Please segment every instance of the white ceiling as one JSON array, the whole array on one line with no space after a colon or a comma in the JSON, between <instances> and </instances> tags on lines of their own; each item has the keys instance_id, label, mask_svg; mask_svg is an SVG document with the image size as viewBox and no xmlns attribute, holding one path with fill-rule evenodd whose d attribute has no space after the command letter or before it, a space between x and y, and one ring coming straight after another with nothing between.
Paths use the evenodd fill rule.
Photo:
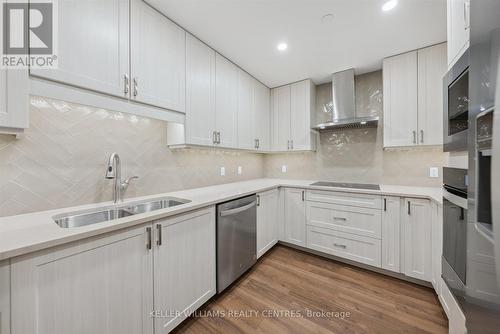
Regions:
<instances>
[{"instance_id":1,"label":"white ceiling","mask_svg":"<svg viewBox=\"0 0 500 334\"><path fill-rule=\"evenodd\" d=\"M317 84L329 81L331 73L350 68L355 68L357 74L364 73L381 68L382 58L446 40L446 0L399 0L399 5L391 12L382 12L381 7L387 0L146 0L153 6L270 87L274 87L307 78L312 78ZM280 53L275 46L282 41L288 42L288 50ZM330 13L335 16L331 23L322 23L322 16Z\"/></svg>"}]
</instances>

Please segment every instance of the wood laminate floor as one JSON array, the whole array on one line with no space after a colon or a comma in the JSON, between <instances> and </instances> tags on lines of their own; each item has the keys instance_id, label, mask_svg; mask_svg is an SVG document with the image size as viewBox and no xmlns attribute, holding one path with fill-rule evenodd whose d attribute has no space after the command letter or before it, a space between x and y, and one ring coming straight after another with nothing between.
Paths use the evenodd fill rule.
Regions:
<instances>
[{"instance_id":1,"label":"wood laminate floor","mask_svg":"<svg viewBox=\"0 0 500 334\"><path fill-rule=\"evenodd\" d=\"M214 298L196 312L196 316L188 319L176 329L174 333L348 333L448 333L448 322L436 296L431 289L320 257L283 246L278 245L261 258L251 270L221 295Z\"/></svg>"}]
</instances>

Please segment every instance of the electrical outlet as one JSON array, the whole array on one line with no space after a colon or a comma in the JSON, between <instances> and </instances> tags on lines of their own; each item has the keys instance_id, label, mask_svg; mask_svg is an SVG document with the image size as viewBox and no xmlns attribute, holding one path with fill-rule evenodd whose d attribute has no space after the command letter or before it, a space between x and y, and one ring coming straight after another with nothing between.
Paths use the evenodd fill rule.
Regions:
<instances>
[{"instance_id":1,"label":"electrical outlet","mask_svg":"<svg viewBox=\"0 0 500 334\"><path fill-rule=\"evenodd\" d=\"M429 172L429 176L432 178L438 178L439 176L439 171L438 167L430 167Z\"/></svg>"},{"instance_id":2,"label":"electrical outlet","mask_svg":"<svg viewBox=\"0 0 500 334\"><path fill-rule=\"evenodd\" d=\"M242 166L238 166L238 167L237 171L238 175L242 175Z\"/></svg>"},{"instance_id":3,"label":"electrical outlet","mask_svg":"<svg viewBox=\"0 0 500 334\"><path fill-rule=\"evenodd\" d=\"M221 167L220 170L220 174L221 176L225 176L226 172L225 167Z\"/></svg>"},{"instance_id":4,"label":"electrical outlet","mask_svg":"<svg viewBox=\"0 0 500 334\"><path fill-rule=\"evenodd\" d=\"M287 166L286 165L282 165L281 171L282 173L286 173L287 171Z\"/></svg>"}]
</instances>

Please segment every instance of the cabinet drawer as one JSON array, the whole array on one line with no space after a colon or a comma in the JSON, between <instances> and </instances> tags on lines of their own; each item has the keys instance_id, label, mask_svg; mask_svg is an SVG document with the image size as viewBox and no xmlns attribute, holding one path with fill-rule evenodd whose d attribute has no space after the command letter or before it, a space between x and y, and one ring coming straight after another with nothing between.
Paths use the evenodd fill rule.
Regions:
<instances>
[{"instance_id":1,"label":"cabinet drawer","mask_svg":"<svg viewBox=\"0 0 500 334\"><path fill-rule=\"evenodd\" d=\"M339 231L358 235L381 239L381 218L382 210L355 207L338 205L326 203L314 202L307 202L307 203L307 224L310 225L323 228L330 228Z\"/></svg>"},{"instance_id":2,"label":"cabinet drawer","mask_svg":"<svg viewBox=\"0 0 500 334\"><path fill-rule=\"evenodd\" d=\"M382 204L381 195L362 194L341 192L326 191L314 190L308 190L306 194L306 199L310 201L352 206L368 208L377 209L381 210Z\"/></svg>"},{"instance_id":3,"label":"cabinet drawer","mask_svg":"<svg viewBox=\"0 0 500 334\"><path fill-rule=\"evenodd\" d=\"M307 226L307 247L311 249L319 251L365 264L380 268L381 266L381 241L377 239L369 238L318 227L312 226Z\"/></svg>"}]
</instances>

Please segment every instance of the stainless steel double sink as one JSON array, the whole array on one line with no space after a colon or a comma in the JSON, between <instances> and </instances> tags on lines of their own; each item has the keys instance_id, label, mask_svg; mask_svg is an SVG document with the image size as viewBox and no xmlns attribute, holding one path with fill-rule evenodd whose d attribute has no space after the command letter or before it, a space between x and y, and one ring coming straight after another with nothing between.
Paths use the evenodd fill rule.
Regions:
<instances>
[{"instance_id":1,"label":"stainless steel double sink","mask_svg":"<svg viewBox=\"0 0 500 334\"><path fill-rule=\"evenodd\" d=\"M145 213L167 208L189 203L190 200L172 197L165 197L155 199L147 200L126 204L118 204L114 206L95 209L58 215L53 217L54 222L62 228L72 228L95 224L143 213Z\"/></svg>"}]
</instances>

